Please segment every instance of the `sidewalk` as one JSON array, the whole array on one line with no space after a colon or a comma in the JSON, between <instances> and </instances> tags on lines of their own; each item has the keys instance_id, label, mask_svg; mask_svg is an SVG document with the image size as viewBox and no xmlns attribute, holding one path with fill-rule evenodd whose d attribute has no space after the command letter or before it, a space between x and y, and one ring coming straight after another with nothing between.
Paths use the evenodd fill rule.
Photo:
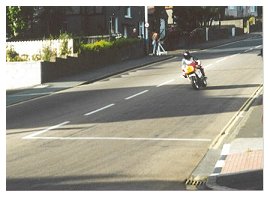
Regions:
<instances>
[{"instance_id":1,"label":"sidewalk","mask_svg":"<svg viewBox=\"0 0 270 197\"><path fill-rule=\"evenodd\" d=\"M156 56L148 56L138 59L126 61L118 64L114 64L109 66L102 67L79 74L59 79L59 80L47 83L41 84L37 86L21 89L16 90L6 91L6 106L7 106L22 102L36 98L49 95L59 91L77 86L84 84L90 83L118 74L137 68L145 66L151 64L169 59L175 56L179 57L183 53L184 49L181 49L173 51L168 51L168 55ZM252 37L257 36L261 33L252 33L250 34L246 34L241 36L237 36L232 38L206 42L194 46L190 51L196 51L221 45L227 43L249 38Z\"/></svg>"},{"instance_id":2,"label":"sidewalk","mask_svg":"<svg viewBox=\"0 0 270 197\"><path fill-rule=\"evenodd\" d=\"M264 152L263 129L263 122L262 118L263 110L262 97L262 93L259 98L257 98L249 110L246 116L247 116L240 124L240 129L235 139L231 140L230 144L225 144L223 147L220 158L216 164L213 172L206 182L206 188L213 190L222 190L220 191L229 190L263 190L263 157Z\"/></svg>"},{"instance_id":3,"label":"sidewalk","mask_svg":"<svg viewBox=\"0 0 270 197\"><path fill-rule=\"evenodd\" d=\"M118 64L114 64L98 68L79 74L67 77L51 82L46 83L36 86L22 89L6 91L6 106L7 106L22 102L36 98L49 95L62 90L74 87L81 85L90 83L107 78L111 76L119 74L124 72L151 64L169 59L173 57L172 55L166 55L162 56L146 56L142 58L133 60L125 61Z\"/></svg>"}]
</instances>

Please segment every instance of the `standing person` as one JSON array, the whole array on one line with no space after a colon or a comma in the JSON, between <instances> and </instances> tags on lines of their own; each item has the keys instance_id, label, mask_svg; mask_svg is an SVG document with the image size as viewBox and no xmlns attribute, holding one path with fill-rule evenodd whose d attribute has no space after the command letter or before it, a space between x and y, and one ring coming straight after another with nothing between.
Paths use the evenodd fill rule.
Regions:
<instances>
[{"instance_id":1,"label":"standing person","mask_svg":"<svg viewBox=\"0 0 270 197\"><path fill-rule=\"evenodd\" d=\"M158 40L158 35L155 31L152 36L152 41L153 51L153 55L156 55Z\"/></svg>"},{"instance_id":2,"label":"standing person","mask_svg":"<svg viewBox=\"0 0 270 197\"><path fill-rule=\"evenodd\" d=\"M132 38L138 38L138 36L136 28L133 28L132 33Z\"/></svg>"}]
</instances>

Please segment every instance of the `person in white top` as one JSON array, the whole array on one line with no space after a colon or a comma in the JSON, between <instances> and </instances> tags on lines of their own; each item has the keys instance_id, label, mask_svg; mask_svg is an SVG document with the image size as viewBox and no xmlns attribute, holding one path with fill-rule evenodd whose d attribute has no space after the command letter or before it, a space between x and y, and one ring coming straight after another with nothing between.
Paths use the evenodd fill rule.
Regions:
<instances>
[{"instance_id":1,"label":"person in white top","mask_svg":"<svg viewBox=\"0 0 270 197\"><path fill-rule=\"evenodd\" d=\"M195 62L197 66L197 68L199 68L200 69L203 76L204 77L206 78L205 74L204 69L201 65L201 61L196 58L195 58L191 55L189 51L185 51L187 52L184 52L182 61L182 65L183 75L186 79L187 75L185 73L185 69L187 65L192 64L190 63Z\"/></svg>"}]
</instances>

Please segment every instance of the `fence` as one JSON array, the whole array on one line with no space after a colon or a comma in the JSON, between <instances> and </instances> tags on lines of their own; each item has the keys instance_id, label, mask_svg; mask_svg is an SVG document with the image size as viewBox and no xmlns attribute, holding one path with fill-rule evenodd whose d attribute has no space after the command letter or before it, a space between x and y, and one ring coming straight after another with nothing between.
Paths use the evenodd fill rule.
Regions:
<instances>
[{"instance_id":1,"label":"fence","mask_svg":"<svg viewBox=\"0 0 270 197\"><path fill-rule=\"evenodd\" d=\"M12 47L20 56L24 55L28 55L28 58L29 56L31 61L33 55L41 54L44 47L46 47L50 46L51 48L51 50L56 51L58 57L60 56L61 52L61 48L63 44L64 40L56 39L52 39L54 40L46 40L26 41L20 41L6 42L6 47L8 48ZM67 39L67 47L69 51L73 54L73 39Z\"/></svg>"}]
</instances>

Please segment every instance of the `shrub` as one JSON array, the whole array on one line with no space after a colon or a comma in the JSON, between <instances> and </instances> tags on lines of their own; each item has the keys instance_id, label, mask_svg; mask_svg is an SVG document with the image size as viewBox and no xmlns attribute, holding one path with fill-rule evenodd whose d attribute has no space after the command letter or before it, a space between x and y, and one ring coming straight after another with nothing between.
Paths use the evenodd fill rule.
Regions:
<instances>
[{"instance_id":1,"label":"shrub","mask_svg":"<svg viewBox=\"0 0 270 197\"><path fill-rule=\"evenodd\" d=\"M139 40L140 39L132 38L118 38L120 39L116 39L113 43L113 47L117 47L120 48L133 45L134 44L138 42Z\"/></svg>"},{"instance_id":2,"label":"shrub","mask_svg":"<svg viewBox=\"0 0 270 197\"><path fill-rule=\"evenodd\" d=\"M8 62L13 61L16 56L19 56L19 54L15 51L13 47L7 47L6 50L6 61Z\"/></svg>"},{"instance_id":3,"label":"shrub","mask_svg":"<svg viewBox=\"0 0 270 197\"><path fill-rule=\"evenodd\" d=\"M22 61L29 61L29 55L25 54L22 54L20 57Z\"/></svg>"},{"instance_id":4,"label":"shrub","mask_svg":"<svg viewBox=\"0 0 270 197\"><path fill-rule=\"evenodd\" d=\"M48 44L44 46L43 46L41 58L43 61L50 61L52 58L56 58L57 54L56 50L55 49L53 50L51 46L51 43Z\"/></svg>"},{"instance_id":5,"label":"shrub","mask_svg":"<svg viewBox=\"0 0 270 197\"><path fill-rule=\"evenodd\" d=\"M94 43L86 44L81 44L80 48L82 53L87 52L104 52L104 51L116 48L121 49L119 48L124 48L128 46L131 46L136 43L139 42L139 39L133 38L120 38L110 42L109 41L101 40Z\"/></svg>"},{"instance_id":6,"label":"shrub","mask_svg":"<svg viewBox=\"0 0 270 197\"><path fill-rule=\"evenodd\" d=\"M101 40L94 43L86 44L81 44L81 51L84 52L99 52L104 51L111 48L113 44L114 43L103 40Z\"/></svg>"},{"instance_id":7,"label":"shrub","mask_svg":"<svg viewBox=\"0 0 270 197\"><path fill-rule=\"evenodd\" d=\"M72 38L71 37L71 35L65 32L66 33L60 33L59 38L61 40L60 51L60 56L64 56L70 54L71 54L71 50L72 49L68 48L68 39Z\"/></svg>"},{"instance_id":8,"label":"shrub","mask_svg":"<svg viewBox=\"0 0 270 197\"><path fill-rule=\"evenodd\" d=\"M41 54L36 54L32 55L32 60L34 61L38 61L42 60L42 58Z\"/></svg>"},{"instance_id":9,"label":"shrub","mask_svg":"<svg viewBox=\"0 0 270 197\"><path fill-rule=\"evenodd\" d=\"M6 49L6 61L8 62L23 61L28 61L24 59L26 58L24 58L20 57L18 53L15 51L13 47L10 47Z\"/></svg>"}]
</instances>

